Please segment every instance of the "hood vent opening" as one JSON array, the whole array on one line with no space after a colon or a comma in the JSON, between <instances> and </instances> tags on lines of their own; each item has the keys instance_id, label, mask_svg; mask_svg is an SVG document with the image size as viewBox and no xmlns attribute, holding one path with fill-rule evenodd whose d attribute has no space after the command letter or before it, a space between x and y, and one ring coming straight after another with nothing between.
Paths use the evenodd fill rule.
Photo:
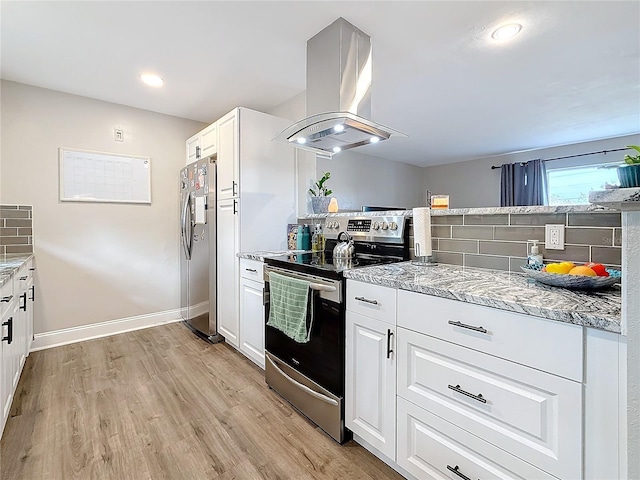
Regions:
<instances>
[{"instance_id":1,"label":"hood vent opening","mask_svg":"<svg viewBox=\"0 0 640 480\"><path fill-rule=\"evenodd\" d=\"M292 125L279 134L273 141L283 142L299 148L330 156L341 151L385 140L393 136L407 136L401 133L369 120L371 112L372 52L370 37L341 17L307 42L306 118Z\"/></svg>"}]
</instances>

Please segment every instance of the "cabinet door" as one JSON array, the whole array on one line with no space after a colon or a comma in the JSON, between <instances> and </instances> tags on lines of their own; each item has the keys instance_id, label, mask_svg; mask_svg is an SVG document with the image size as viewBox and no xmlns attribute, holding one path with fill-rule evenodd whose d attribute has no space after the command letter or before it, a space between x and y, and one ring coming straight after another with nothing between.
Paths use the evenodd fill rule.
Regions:
<instances>
[{"instance_id":1,"label":"cabinet door","mask_svg":"<svg viewBox=\"0 0 640 480\"><path fill-rule=\"evenodd\" d=\"M2 325L0 329L1 346L0 375L0 405L2 417L0 420L2 429L4 428L9 412L13 395L13 380L15 372L18 369L17 358L15 354L15 345L13 337L15 323L14 320L14 305L13 302L2 318ZM9 343L9 337L11 337L11 343Z\"/></svg>"},{"instance_id":2,"label":"cabinet door","mask_svg":"<svg viewBox=\"0 0 640 480\"><path fill-rule=\"evenodd\" d=\"M218 142L217 137L217 124L215 123L209 126L200 132L201 158L205 158L209 157L217 152L217 146Z\"/></svg>"},{"instance_id":3,"label":"cabinet door","mask_svg":"<svg viewBox=\"0 0 640 480\"><path fill-rule=\"evenodd\" d=\"M34 306L35 304L35 290L34 281L32 277L28 285L28 289L27 291L28 297L27 299L28 303L27 307L26 324L25 353L28 357L33 339Z\"/></svg>"},{"instance_id":4,"label":"cabinet door","mask_svg":"<svg viewBox=\"0 0 640 480\"><path fill-rule=\"evenodd\" d=\"M186 142L186 164L189 164L199 159L200 157L200 153L201 147L200 143L201 139L200 133L199 133L189 138Z\"/></svg>"},{"instance_id":5,"label":"cabinet door","mask_svg":"<svg viewBox=\"0 0 640 480\"><path fill-rule=\"evenodd\" d=\"M238 349L239 309L239 260L236 256L239 243L238 199L230 199L217 202L217 253L216 257L217 265L217 315L219 332L224 336L227 343Z\"/></svg>"},{"instance_id":6,"label":"cabinet door","mask_svg":"<svg viewBox=\"0 0 640 480\"><path fill-rule=\"evenodd\" d=\"M347 427L395 462L396 426L396 370L394 349L395 337L395 326L353 312L347 311L346 318L347 323L346 340L346 388L345 395Z\"/></svg>"},{"instance_id":7,"label":"cabinet door","mask_svg":"<svg viewBox=\"0 0 640 480\"><path fill-rule=\"evenodd\" d=\"M28 311L29 306L26 280L20 280L20 285L19 294L17 302L17 308L15 312L14 334L15 352L17 368L14 373L13 384L16 389L22 369L26 360L26 341L27 333ZM25 278L25 275L19 278Z\"/></svg>"},{"instance_id":8,"label":"cabinet door","mask_svg":"<svg viewBox=\"0 0 640 480\"><path fill-rule=\"evenodd\" d=\"M264 345L265 327L263 297L264 283L242 278L240 285L240 351L259 366L264 369Z\"/></svg>"},{"instance_id":9,"label":"cabinet door","mask_svg":"<svg viewBox=\"0 0 640 480\"><path fill-rule=\"evenodd\" d=\"M223 117L217 122L218 134L217 175L217 196L218 200L228 199L239 195L239 140L238 119L237 108Z\"/></svg>"}]
</instances>

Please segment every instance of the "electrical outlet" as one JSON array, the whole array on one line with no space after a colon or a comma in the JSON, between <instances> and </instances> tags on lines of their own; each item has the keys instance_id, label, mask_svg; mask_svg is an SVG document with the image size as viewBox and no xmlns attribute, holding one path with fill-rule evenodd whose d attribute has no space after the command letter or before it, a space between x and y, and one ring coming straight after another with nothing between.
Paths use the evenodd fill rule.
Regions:
<instances>
[{"instance_id":1,"label":"electrical outlet","mask_svg":"<svg viewBox=\"0 0 640 480\"><path fill-rule=\"evenodd\" d=\"M121 142L123 142L124 141L123 130L121 129L114 129L114 141Z\"/></svg>"},{"instance_id":2,"label":"electrical outlet","mask_svg":"<svg viewBox=\"0 0 640 480\"><path fill-rule=\"evenodd\" d=\"M545 250L564 250L565 227L564 224L545 224Z\"/></svg>"}]
</instances>

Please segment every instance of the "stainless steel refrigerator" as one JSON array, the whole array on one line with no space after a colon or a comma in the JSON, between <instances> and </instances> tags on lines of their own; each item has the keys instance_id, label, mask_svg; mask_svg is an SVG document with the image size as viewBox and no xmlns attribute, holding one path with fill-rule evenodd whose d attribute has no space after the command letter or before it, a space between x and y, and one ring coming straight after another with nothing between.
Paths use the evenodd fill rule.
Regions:
<instances>
[{"instance_id":1,"label":"stainless steel refrigerator","mask_svg":"<svg viewBox=\"0 0 640 480\"><path fill-rule=\"evenodd\" d=\"M216 307L216 240L215 195L216 165L214 160L208 158L192 163L180 171L180 219L181 245L180 249L181 315L187 324L198 334L214 343L224 340L217 330Z\"/></svg>"}]
</instances>

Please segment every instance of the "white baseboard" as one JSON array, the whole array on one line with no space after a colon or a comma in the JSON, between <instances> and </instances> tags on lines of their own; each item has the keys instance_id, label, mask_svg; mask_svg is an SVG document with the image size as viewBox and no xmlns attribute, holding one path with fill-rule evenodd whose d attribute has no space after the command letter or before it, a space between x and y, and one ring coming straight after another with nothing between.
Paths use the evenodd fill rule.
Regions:
<instances>
[{"instance_id":1,"label":"white baseboard","mask_svg":"<svg viewBox=\"0 0 640 480\"><path fill-rule=\"evenodd\" d=\"M179 321L181 321L180 309L174 309L165 311L102 322L37 334L36 333L30 351L35 351L108 336L151 327Z\"/></svg>"}]
</instances>

